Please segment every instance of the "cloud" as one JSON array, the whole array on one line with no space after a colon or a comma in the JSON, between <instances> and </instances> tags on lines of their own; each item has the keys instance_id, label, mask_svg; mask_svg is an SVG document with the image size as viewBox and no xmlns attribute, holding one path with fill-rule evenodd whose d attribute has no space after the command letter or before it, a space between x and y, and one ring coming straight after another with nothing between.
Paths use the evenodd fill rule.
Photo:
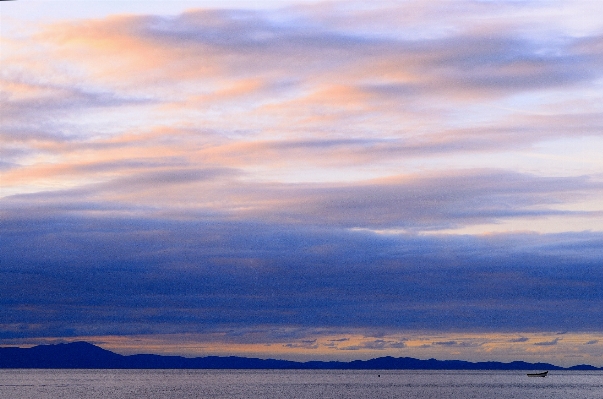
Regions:
<instances>
[{"instance_id":1,"label":"cloud","mask_svg":"<svg viewBox=\"0 0 603 399\"><path fill-rule=\"evenodd\" d=\"M297 23L279 24L270 12L225 10L200 10L188 12L174 18L150 17L132 17L94 22L93 28L74 25L68 27L59 37L70 37L76 28L83 41L124 43L130 46L135 43L138 49L155 49L160 53L207 57L206 66L218 61L223 63L220 69L211 67L211 71L243 74L244 62L248 72L265 74L292 68L295 62L303 60L305 68L297 73L303 76L313 73L330 73L332 69L347 65L371 63L388 68L397 67L401 73L416 74L420 69L425 77L419 81L422 86L436 90L456 87L466 90L529 89L535 87L564 85L592 78L596 73L596 69L587 56L590 46L578 46L581 50L579 54L572 54L572 44L556 43L557 47L566 51L547 51L546 44L535 43L520 37L511 28L496 36L489 32L456 35L428 40L410 40L372 37L337 31L326 25L316 23L311 15L305 20L298 18ZM168 63L178 65L172 57L165 57ZM207 68L203 68L199 71L205 75ZM164 66L165 62L153 65Z\"/></svg>"},{"instance_id":2,"label":"cloud","mask_svg":"<svg viewBox=\"0 0 603 399\"><path fill-rule=\"evenodd\" d=\"M396 33L396 28L382 24L377 35L365 31L351 32L336 21L338 14L330 19L321 14L325 10L297 14L295 9L266 11L224 10L193 10L174 17L150 16L126 16L81 22L57 24L50 27L38 38L61 58L71 60L97 79L113 87L143 93L143 87L154 87L154 93L166 93L161 100L186 106L184 98L235 100L245 93L261 94L267 87L271 98L255 98L256 105L244 105L250 109L268 104L277 105L277 111L287 104L305 103L307 107L298 107L298 115L303 119L316 115L303 114L305 108L314 111L311 105L330 108L349 117L343 104L357 101L354 111L361 109L369 114L408 111L425 101L434 101L434 96L455 96L471 101L471 96L497 96L545 88L565 87L598 79L601 61L596 57L597 37L539 42L521 34L522 27L508 25L489 30L459 28L435 37L410 37ZM405 14L403 6L379 10L380 17ZM182 86L181 97L164 89L172 84ZM439 12L434 17L450 20ZM356 14L357 20L364 16Z\"/></svg>"},{"instance_id":3,"label":"cloud","mask_svg":"<svg viewBox=\"0 0 603 399\"><path fill-rule=\"evenodd\" d=\"M547 341L537 342L532 345L541 346L552 346L557 345L560 340L559 338L556 338L551 341Z\"/></svg>"},{"instance_id":4,"label":"cloud","mask_svg":"<svg viewBox=\"0 0 603 399\"><path fill-rule=\"evenodd\" d=\"M409 2L399 3L336 2L252 10L192 10L176 15L127 15L39 24L35 31L3 38L2 111L1 287L3 339L89 336L139 336L204 334L212 340L249 345L273 344L281 350L347 350L365 353L425 346L424 351L466 350L484 342L444 334L412 344L393 331L463 331L508 333L501 347L563 345L569 341L530 336L525 331L600 331L601 310L601 213L601 126L602 26L595 6L505 2Z\"/></svg>"},{"instance_id":5,"label":"cloud","mask_svg":"<svg viewBox=\"0 0 603 399\"><path fill-rule=\"evenodd\" d=\"M379 339L371 341L365 341L358 345L354 345L336 348L339 350L349 351L368 350L378 350L378 351L390 349L399 349L407 347L404 341L396 341L388 340Z\"/></svg>"},{"instance_id":6,"label":"cloud","mask_svg":"<svg viewBox=\"0 0 603 399\"><path fill-rule=\"evenodd\" d=\"M6 90L5 122L12 133L2 135L10 155L10 169L21 169L18 179L52 163L68 168L77 163L77 152L85 150L106 158L110 150L138 158L163 153L182 157L194 168L239 166L263 181L271 179L260 171L281 169L286 181L295 171L308 177L330 168L349 175L371 168L375 177L391 175L392 168L406 169L408 161L448 158L457 154L489 154L530 148L535 144L565 137L600 135L601 113L596 100L580 105L574 101L597 95L583 92L583 86L594 85L600 75L599 34L574 37L563 34L564 25L546 13L540 18L554 20L559 31L549 40L524 34L526 30L539 32L547 24L526 26L524 10L510 5L473 5L464 11L446 5L450 14L426 5L411 3L403 5L380 5L358 10L352 5L283 8L278 10L194 10L175 16L120 16L94 20L63 22L41 27L40 34L10 40L14 48L6 57L11 67L3 77ZM149 131L168 124L162 135L140 134L150 141L119 142L135 130ZM470 14L474 9L502 22L490 29ZM424 34L414 35L420 15L430 19ZM547 96L548 102L538 101L543 92L565 89L564 96ZM206 133L185 136L185 128ZM519 22L508 23L507 16L521 17ZM55 184L73 184L59 179ZM399 26L402 19L409 28Z\"/></svg>"},{"instance_id":7,"label":"cloud","mask_svg":"<svg viewBox=\"0 0 603 399\"><path fill-rule=\"evenodd\" d=\"M412 229L440 229L453 226L457 223L477 223L518 216L543 216L561 213L543 206L548 203L552 204L566 201L576 194L591 191L586 187L591 186L593 194L599 190L597 182L590 183L581 178L571 179L551 179L494 171L479 171L459 174L418 178L407 176L385 180L364 182L356 185L320 186L300 185L298 189L289 186L284 190L277 186L262 188L262 193L281 200L286 207L280 207L279 202L269 201L269 209L264 209L260 201L257 208L249 210L249 216L260 214L263 220L287 220L307 223L317 217L324 223L345 227L396 227ZM254 192L252 187L249 192L252 197Z\"/></svg>"},{"instance_id":8,"label":"cloud","mask_svg":"<svg viewBox=\"0 0 603 399\"><path fill-rule=\"evenodd\" d=\"M25 178L47 178L53 175L97 175L105 181L51 193L40 193L8 197L3 202L14 210L45 205L49 211L56 205L66 210L72 203L75 211L83 201L96 202L103 201L108 208L135 209L156 208L164 213L173 213L179 217L196 218L199 212L218 212L238 220L264 221L278 224L289 223L327 227L380 229L397 228L413 231L430 231L523 217L544 218L551 216L581 215L587 216L593 213L558 209L558 205L593 197L601 190L601 184L584 177L547 178L493 170L475 171L429 176L404 176L346 184L305 184L253 183L245 181L246 175L239 170L226 168L196 168L187 166L186 160L175 159L173 167L152 158L147 160L75 165L64 168L53 166L26 173L14 171L6 174L6 183Z\"/></svg>"},{"instance_id":9,"label":"cloud","mask_svg":"<svg viewBox=\"0 0 603 399\"><path fill-rule=\"evenodd\" d=\"M595 328L602 289L597 279L599 259L583 253L582 243L599 236L593 233L568 236L525 235L494 238L396 236L391 237L291 225L262 224L221 220L177 221L134 217L113 219L64 215L42 218L34 213L22 218L15 214L4 217L1 279L4 283L5 322L33 326L9 336L112 335L212 331L226 327L237 329L253 326L347 328L420 329L517 330L570 328L574 330ZM572 257L550 258L548 248L573 240ZM508 245L510 239L523 243L522 249Z\"/></svg>"},{"instance_id":10,"label":"cloud","mask_svg":"<svg viewBox=\"0 0 603 399\"><path fill-rule=\"evenodd\" d=\"M18 116L23 117L30 117L35 114L37 119L41 117L40 113L48 114L59 111L66 111L72 109L82 109L96 107L121 107L125 105L148 104L149 100L145 99L127 98L120 97L113 93L96 92L76 87L61 87L45 85L43 90L48 91L47 95L35 97L30 99L20 99L10 100L4 103L4 112L9 118Z\"/></svg>"},{"instance_id":11,"label":"cloud","mask_svg":"<svg viewBox=\"0 0 603 399\"><path fill-rule=\"evenodd\" d=\"M297 343L288 343L283 345L284 347L291 348L315 349L320 348L318 347L320 346L316 344L316 339L312 340L303 340Z\"/></svg>"},{"instance_id":12,"label":"cloud","mask_svg":"<svg viewBox=\"0 0 603 399\"><path fill-rule=\"evenodd\" d=\"M455 346L459 344L458 343L457 341L440 341L438 342L434 342L431 344L436 345L451 346Z\"/></svg>"}]
</instances>

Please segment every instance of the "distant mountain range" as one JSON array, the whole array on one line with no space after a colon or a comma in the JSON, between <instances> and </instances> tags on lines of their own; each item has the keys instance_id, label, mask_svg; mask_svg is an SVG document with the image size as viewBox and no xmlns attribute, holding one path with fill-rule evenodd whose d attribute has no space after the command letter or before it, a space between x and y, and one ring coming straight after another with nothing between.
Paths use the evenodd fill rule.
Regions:
<instances>
[{"instance_id":1,"label":"distant mountain range","mask_svg":"<svg viewBox=\"0 0 603 399\"><path fill-rule=\"evenodd\" d=\"M28 348L6 347L0 349L0 368L33 368L56 369L68 368L81 369L340 369L369 370L564 370L603 370L589 365L581 365L565 368L546 363L530 363L519 361L509 363L495 362L472 362L456 360L421 360L407 357L397 358L387 356L368 360L357 360L349 362L331 361L319 361L299 362L283 360L236 357L222 357L214 356L191 358L145 354L125 356L117 354L86 342L74 342L65 344L43 345Z\"/></svg>"}]
</instances>

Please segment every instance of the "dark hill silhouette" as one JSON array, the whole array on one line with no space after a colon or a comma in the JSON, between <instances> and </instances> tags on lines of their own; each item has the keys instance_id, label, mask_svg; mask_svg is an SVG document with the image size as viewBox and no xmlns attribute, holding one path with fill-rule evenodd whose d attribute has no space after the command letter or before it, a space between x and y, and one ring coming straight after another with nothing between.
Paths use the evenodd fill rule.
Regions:
<instances>
[{"instance_id":1,"label":"dark hill silhouette","mask_svg":"<svg viewBox=\"0 0 603 399\"><path fill-rule=\"evenodd\" d=\"M86 342L75 342L70 344L41 345L27 349L19 348L0 348L0 367L5 368L110 368L110 366L122 361L123 356L119 355Z\"/></svg>"},{"instance_id":2,"label":"dark hill silhouette","mask_svg":"<svg viewBox=\"0 0 603 399\"><path fill-rule=\"evenodd\" d=\"M145 354L126 356L120 355L85 342L76 342L67 344L43 345L30 348L20 348L12 347L0 348L0 368L36 368L55 369L64 368L87 369L344 369L367 370L407 369L424 370L592 370L603 370L589 365L581 365L565 368L546 363L530 363L519 361L509 363L493 362L472 362L456 360L448 360L442 361L434 359L424 360L406 357L399 358L383 357L367 360L357 360L349 362L331 361L327 362L321 361L299 362L283 360L236 357L222 357L214 356L191 358Z\"/></svg>"}]
</instances>

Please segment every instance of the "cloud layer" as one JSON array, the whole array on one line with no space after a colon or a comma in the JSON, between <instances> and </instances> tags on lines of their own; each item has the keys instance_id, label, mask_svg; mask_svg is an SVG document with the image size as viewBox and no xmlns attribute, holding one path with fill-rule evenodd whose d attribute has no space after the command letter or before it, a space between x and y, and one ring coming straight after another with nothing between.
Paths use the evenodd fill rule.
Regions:
<instances>
[{"instance_id":1,"label":"cloud layer","mask_svg":"<svg viewBox=\"0 0 603 399\"><path fill-rule=\"evenodd\" d=\"M452 332L504 334L566 331L591 335L582 351L598 346L602 313L603 152L603 25L595 17L602 8L594 3L447 2L416 2L289 4L280 8L201 8L170 15L124 15L38 23L26 32L3 37L0 150L2 235L0 272L3 340L58 337L161 336L173 334L236 334L290 351L337 348L345 352L407 349L414 346L401 337L402 331L431 331L430 348L470 348ZM529 338L530 350L558 347L563 338ZM287 343L265 331L304 331Z\"/></svg>"}]
</instances>

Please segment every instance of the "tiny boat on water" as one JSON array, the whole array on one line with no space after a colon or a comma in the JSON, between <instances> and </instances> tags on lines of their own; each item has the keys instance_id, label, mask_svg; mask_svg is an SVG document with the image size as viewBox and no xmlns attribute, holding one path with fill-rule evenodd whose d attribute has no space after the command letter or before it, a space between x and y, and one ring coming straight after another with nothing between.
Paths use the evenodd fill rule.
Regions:
<instances>
[{"instance_id":1,"label":"tiny boat on water","mask_svg":"<svg viewBox=\"0 0 603 399\"><path fill-rule=\"evenodd\" d=\"M528 373L527 376L530 377L546 377L548 373L548 371L544 371L546 372L536 373Z\"/></svg>"}]
</instances>

